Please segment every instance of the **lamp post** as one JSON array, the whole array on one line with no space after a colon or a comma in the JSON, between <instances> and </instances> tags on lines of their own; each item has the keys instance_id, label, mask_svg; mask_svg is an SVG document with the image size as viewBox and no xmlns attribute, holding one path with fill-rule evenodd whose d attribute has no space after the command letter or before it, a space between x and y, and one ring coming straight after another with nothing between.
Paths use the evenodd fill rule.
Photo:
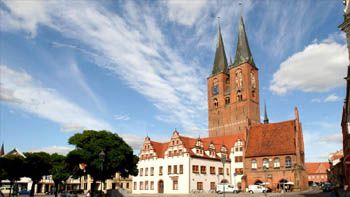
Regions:
<instances>
[{"instance_id":1,"label":"lamp post","mask_svg":"<svg viewBox=\"0 0 350 197\"><path fill-rule=\"evenodd\" d=\"M225 170L226 156L223 151L221 154L221 161L223 165L223 181L224 183L225 178L224 180L225 176ZM223 183L223 197L225 197L225 184Z\"/></svg>"},{"instance_id":2,"label":"lamp post","mask_svg":"<svg viewBox=\"0 0 350 197\"><path fill-rule=\"evenodd\" d=\"M264 165L263 167L265 178L265 184L264 184L265 189L267 189L267 187L265 187L265 186L267 183L267 172L268 168ZM266 190L265 190L264 195L267 196L267 190Z\"/></svg>"},{"instance_id":3,"label":"lamp post","mask_svg":"<svg viewBox=\"0 0 350 197\"><path fill-rule=\"evenodd\" d=\"M101 197L103 192L102 190L103 188L103 165L105 158L105 154L103 150L99 153L99 158L101 163L100 164L101 176L100 174L101 184L101 189L100 193L101 191Z\"/></svg>"}]
</instances>

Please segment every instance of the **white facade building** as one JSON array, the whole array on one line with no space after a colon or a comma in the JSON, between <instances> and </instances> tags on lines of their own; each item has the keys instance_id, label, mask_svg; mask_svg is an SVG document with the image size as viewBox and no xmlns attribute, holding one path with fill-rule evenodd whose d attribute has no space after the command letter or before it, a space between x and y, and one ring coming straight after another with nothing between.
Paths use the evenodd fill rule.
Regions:
<instances>
[{"instance_id":1,"label":"white facade building","mask_svg":"<svg viewBox=\"0 0 350 197\"><path fill-rule=\"evenodd\" d=\"M134 194L152 194L156 193L177 194L186 194L196 192L214 192L217 184L224 181L240 187L241 180L243 173L243 155L244 135L240 134L222 137L200 138L196 139L182 136L175 130L169 142L161 143L153 141L148 137L146 137L140 152L138 166L139 174L133 178L132 190ZM226 159L225 168L223 168L222 156Z\"/></svg>"}]
</instances>

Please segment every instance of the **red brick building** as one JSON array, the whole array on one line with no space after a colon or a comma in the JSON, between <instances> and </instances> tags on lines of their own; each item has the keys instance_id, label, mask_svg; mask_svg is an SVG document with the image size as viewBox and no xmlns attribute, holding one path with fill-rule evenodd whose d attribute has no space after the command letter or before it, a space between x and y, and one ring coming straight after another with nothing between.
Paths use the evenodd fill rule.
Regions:
<instances>
[{"instance_id":1,"label":"red brick building","mask_svg":"<svg viewBox=\"0 0 350 197\"><path fill-rule=\"evenodd\" d=\"M212 72L208 79L208 115L209 137L228 136L239 133L246 133L246 146L244 158L244 174L242 182L243 188L251 184L262 182L268 182L271 189L278 189L280 183L288 182L292 185L294 190L305 190L307 187L307 176L304 164L304 146L302 129L297 108L295 108L295 119L276 123L269 124L265 105L265 112L264 125L260 121L260 108L258 68L254 61L250 50L242 16L240 20L236 52L234 62L227 62L222 36L219 26L218 40Z\"/></svg>"},{"instance_id":2,"label":"red brick building","mask_svg":"<svg viewBox=\"0 0 350 197\"><path fill-rule=\"evenodd\" d=\"M330 163L328 162L312 162L308 163L305 163L305 165L308 175L308 181L310 186L313 183L323 183L328 182L328 176L327 174L330 168Z\"/></svg>"}]
</instances>

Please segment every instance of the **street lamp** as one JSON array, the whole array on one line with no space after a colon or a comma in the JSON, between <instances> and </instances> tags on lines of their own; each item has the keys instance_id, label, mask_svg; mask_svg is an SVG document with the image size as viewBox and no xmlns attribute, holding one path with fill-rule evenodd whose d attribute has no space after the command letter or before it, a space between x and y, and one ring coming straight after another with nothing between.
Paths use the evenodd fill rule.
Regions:
<instances>
[{"instance_id":1,"label":"street lamp","mask_svg":"<svg viewBox=\"0 0 350 197\"><path fill-rule=\"evenodd\" d=\"M223 197L225 197L225 183L224 185L225 177L225 170L226 156L222 150L221 157L221 161L223 165L223 182L222 180L223 184Z\"/></svg>"},{"instance_id":2,"label":"street lamp","mask_svg":"<svg viewBox=\"0 0 350 197\"><path fill-rule=\"evenodd\" d=\"M105 154L103 150L99 153L99 157L101 164L100 162L101 177L100 176L101 182L101 197L103 192L102 190L104 188L102 187L103 185L103 165L105 158Z\"/></svg>"}]
</instances>

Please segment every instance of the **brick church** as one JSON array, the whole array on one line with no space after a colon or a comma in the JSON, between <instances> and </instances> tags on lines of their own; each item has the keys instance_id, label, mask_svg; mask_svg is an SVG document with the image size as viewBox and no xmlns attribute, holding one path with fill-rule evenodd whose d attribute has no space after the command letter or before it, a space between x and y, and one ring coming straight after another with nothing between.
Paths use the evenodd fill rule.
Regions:
<instances>
[{"instance_id":1,"label":"brick church","mask_svg":"<svg viewBox=\"0 0 350 197\"><path fill-rule=\"evenodd\" d=\"M236 52L234 62L228 63L221 33L220 26L218 32L218 38L212 71L207 80L208 90L208 124L209 138L192 138L180 135L178 131L174 131L168 142L156 142L147 136L139 154L140 159L138 165L139 175L133 178L133 193L166 193L170 194L181 193L191 193L195 191L213 191L220 182L229 182L244 191L249 185L258 184L263 184L275 191L281 190L281 185L288 185L289 190L298 191L307 189L307 174L305 169L303 136L298 109L294 108L295 114L295 119L270 124L265 107L263 123L260 118L259 77L258 66L254 61L249 45L243 19L241 16L238 31L238 36ZM227 158L222 162L222 157Z\"/></svg>"}]
</instances>

